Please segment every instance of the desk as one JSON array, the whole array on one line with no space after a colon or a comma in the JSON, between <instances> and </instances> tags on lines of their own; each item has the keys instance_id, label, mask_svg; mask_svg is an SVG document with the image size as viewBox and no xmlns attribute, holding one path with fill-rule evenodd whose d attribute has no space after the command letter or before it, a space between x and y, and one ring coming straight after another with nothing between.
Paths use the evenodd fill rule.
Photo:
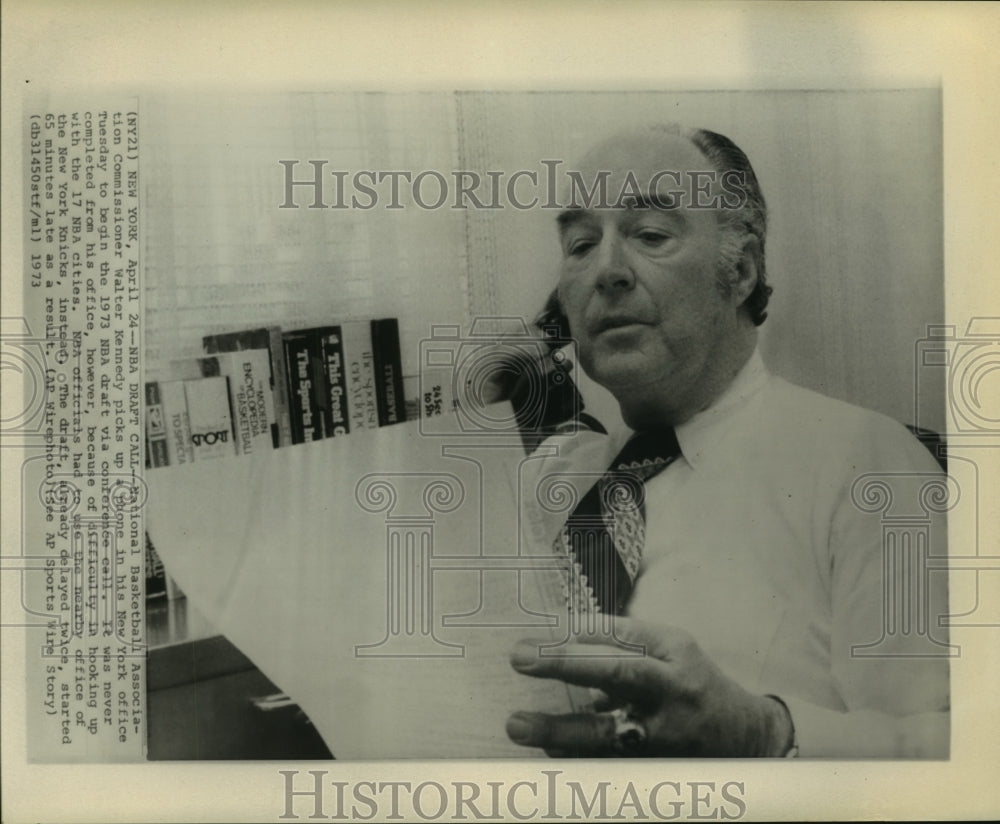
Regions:
<instances>
[{"instance_id":1,"label":"desk","mask_svg":"<svg viewBox=\"0 0 1000 824\"><path fill-rule=\"evenodd\" d=\"M183 599L168 601L151 602L147 609L147 635L150 647L147 666L148 752L149 760L327 760L333 757L314 727L296 705L264 710L255 701L281 692L233 644L216 632L206 620Z\"/></svg>"}]
</instances>

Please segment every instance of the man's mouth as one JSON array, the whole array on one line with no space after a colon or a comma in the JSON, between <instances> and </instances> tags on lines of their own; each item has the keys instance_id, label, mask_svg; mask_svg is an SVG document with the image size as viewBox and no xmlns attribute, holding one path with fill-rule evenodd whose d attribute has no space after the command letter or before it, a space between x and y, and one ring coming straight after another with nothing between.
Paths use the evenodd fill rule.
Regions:
<instances>
[{"instance_id":1,"label":"man's mouth","mask_svg":"<svg viewBox=\"0 0 1000 824\"><path fill-rule=\"evenodd\" d=\"M593 334L597 335L612 330L638 325L644 325L645 322L633 316L609 316L601 318L592 326Z\"/></svg>"}]
</instances>

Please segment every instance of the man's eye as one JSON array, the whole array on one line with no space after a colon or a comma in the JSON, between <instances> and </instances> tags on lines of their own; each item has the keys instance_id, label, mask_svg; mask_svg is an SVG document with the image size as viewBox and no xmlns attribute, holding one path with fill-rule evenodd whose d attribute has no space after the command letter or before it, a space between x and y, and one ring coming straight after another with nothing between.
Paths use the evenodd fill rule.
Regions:
<instances>
[{"instance_id":1,"label":"man's eye","mask_svg":"<svg viewBox=\"0 0 1000 824\"><path fill-rule=\"evenodd\" d=\"M566 247L566 254L569 256L578 257L584 255L596 244L592 239L581 238L568 243Z\"/></svg>"},{"instance_id":2,"label":"man's eye","mask_svg":"<svg viewBox=\"0 0 1000 824\"><path fill-rule=\"evenodd\" d=\"M653 247L660 247L671 239L671 235L662 231L645 229L637 232L635 236L640 242L646 246Z\"/></svg>"}]
</instances>

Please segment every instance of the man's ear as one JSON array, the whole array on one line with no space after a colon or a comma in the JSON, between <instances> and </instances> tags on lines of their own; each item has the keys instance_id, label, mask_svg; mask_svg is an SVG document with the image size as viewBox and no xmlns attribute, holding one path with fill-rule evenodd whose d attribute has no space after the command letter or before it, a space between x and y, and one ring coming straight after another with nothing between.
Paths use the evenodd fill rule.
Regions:
<instances>
[{"instance_id":1,"label":"man's ear","mask_svg":"<svg viewBox=\"0 0 1000 824\"><path fill-rule=\"evenodd\" d=\"M732 274L731 294L737 306L742 306L758 284L761 249L759 239L753 234L747 236L743 244L742 251Z\"/></svg>"}]
</instances>

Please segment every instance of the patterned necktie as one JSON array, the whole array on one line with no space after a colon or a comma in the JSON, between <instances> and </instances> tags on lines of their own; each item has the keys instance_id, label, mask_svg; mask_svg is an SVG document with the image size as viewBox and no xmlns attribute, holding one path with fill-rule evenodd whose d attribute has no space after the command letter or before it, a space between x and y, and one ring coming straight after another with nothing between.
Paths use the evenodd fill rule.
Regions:
<instances>
[{"instance_id":1,"label":"patterned necktie","mask_svg":"<svg viewBox=\"0 0 1000 824\"><path fill-rule=\"evenodd\" d=\"M645 536L644 483L671 464L681 453L673 428L667 428L637 434L627 442L608 470L584 496L568 519L557 542L558 548L574 560L567 596L576 609L619 615L624 611L640 566Z\"/></svg>"}]
</instances>

